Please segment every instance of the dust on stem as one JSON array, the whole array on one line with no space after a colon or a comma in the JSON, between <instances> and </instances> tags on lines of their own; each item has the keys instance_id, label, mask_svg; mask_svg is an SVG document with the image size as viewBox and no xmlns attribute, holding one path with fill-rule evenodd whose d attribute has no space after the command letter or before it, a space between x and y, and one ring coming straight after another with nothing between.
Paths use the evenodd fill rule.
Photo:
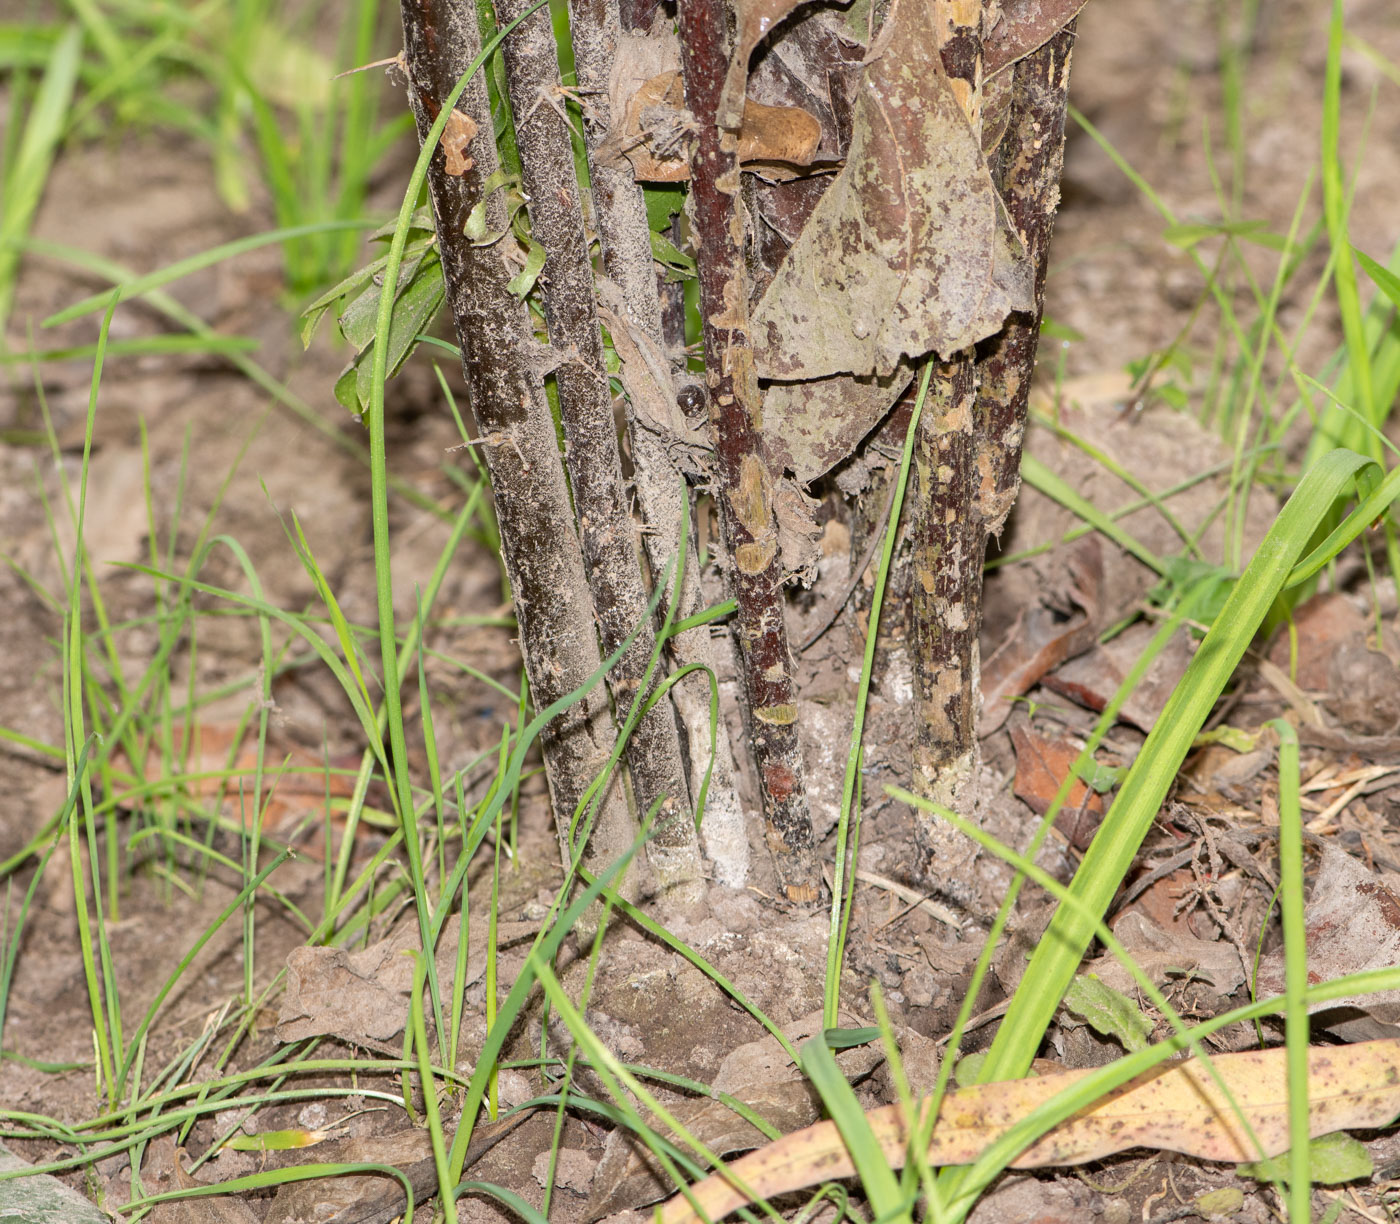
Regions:
<instances>
[{"instance_id":1,"label":"dust on stem","mask_svg":"<svg viewBox=\"0 0 1400 1224\"><path fill-rule=\"evenodd\" d=\"M581 203L549 9L540 9L523 21L501 47L531 225L531 240L547 253L539 288L549 337L566 445L565 460L573 495L580 543L604 653L612 655L635 629L637 633L608 678L619 714L641 697L656 646L625 490ZM662 886L692 889L703 879L675 717L668 700L660 700L639 720L626 746L626 759L639 808L648 811L660 804L656 835L648 844L648 858ZM500 21L510 22L526 13L532 0L499 0Z\"/></svg>"},{"instance_id":2,"label":"dust on stem","mask_svg":"<svg viewBox=\"0 0 1400 1224\"><path fill-rule=\"evenodd\" d=\"M466 381L496 504L505 567L511 583L522 653L535 705L541 709L587 683L600 670L602 660L567 486L526 306L507 286L511 274L496 244L476 245L464 234L469 215L484 198L487 232L501 234L508 228L500 190L484 190L498 166L486 86L479 72L467 85L456 108L475 125L478 135L457 151L451 175L442 149L435 150L428 177L449 303L453 313ZM402 0L409 99L422 141L446 97L479 53L481 42L473 0ZM606 692L597 685L547 727L540 738L565 864L572 859L567 827L587 787L605 769L614 736ZM613 783L602 798L584 864L611 864L631 845L636 829L620 785Z\"/></svg>"},{"instance_id":3,"label":"dust on stem","mask_svg":"<svg viewBox=\"0 0 1400 1224\"><path fill-rule=\"evenodd\" d=\"M934 371L914 453L915 509L910 529L913 566L913 655L920 716L914 761L915 790L953 806L953 790L970 777L978 761L975 723L984 535L972 514L978 488L973 414L978 374L972 347L954 353ZM934 0L929 12L945 78L975 140L980 142L983 70L983 0ZM951 859L967 855L966 840L940 824L927 822L924 830L940 876L947 878ZM959 892L949 878L950 894Z\"/></svg>"},{"instance_id":4,"label":"dust on stem","mask_svg":"<svg viewBox=\"0 0 1400 1224\"><path fill-rule=\"evenodd\" d=\"M645 364L640 346L647 343L659 355L657 397L675 403L675 390L665 358L665 334L645 201L628 163L608 149L614 122L610 87L622 45L624 21L617 0L570 0L570 25L578 90L588 101L582 117L594 213L604 275L615 289L619 307L607 322L622 361L634 489L644 528L642 543L653 576L664 574L685 547L678 618L692 617L705 607L693 527L682 536L681 519L693 516L686 481L668 449L668 439L647 424L623 352L636 334L634 364ZM690 757L692 797L700 794L707 767L712 764L702 826L704 846L717 880L730 887L743 887L748 877L749 849L744 817L734 782L735 770L727 734L711 725L707 676L717 671L716 650L707 627L699 626L671 636L667 648L677 665L699 668L672 686L671 697L683 726Z\"/></svg>"},{"instance_id":5,"label":"dust on stem","mask_svg":"<svg viewBox=\"0 0 1400 1224\"><path fill-rule=\"evenodd\" d=\"M809 905L821 897L821 880L807 798L797 721L797 700L785 621L784 580L774 512L774 478L760 433L761 404L749 333L747 277L743 250L744 222L733 136L718 127L716 118L729 63L726 7L722 0L681 0L679 8L685 102L697 125L688 206L698 269L710 419L714 435L717 500L737 607L736 622L748 701L750 735L763 800L767 842L786 898Z\"/></svg>"}]
</instances>

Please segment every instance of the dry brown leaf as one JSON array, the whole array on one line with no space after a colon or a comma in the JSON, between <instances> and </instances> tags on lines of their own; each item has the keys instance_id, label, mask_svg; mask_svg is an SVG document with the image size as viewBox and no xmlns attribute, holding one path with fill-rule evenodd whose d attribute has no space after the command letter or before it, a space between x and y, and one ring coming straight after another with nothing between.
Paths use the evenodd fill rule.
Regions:
<instances>
[{"instance_id":1,"label":"dry brown leaf","mask_svg":"<svg viewBox=\"0 0 1400 1224\"><path fill-rule=\"evenodd\" d=\"M988 76L999 72L1040 47L1073 19L1087 0L1002 0L1000 20L994 25L983 44L984 70Z\"/></svg>"},{"instance_id":2,"label":"dry brown leaf","mask_svg":"<svg viewBox=\"0 0 1400 1224\"><path fill-rule=\"evenodd\" d=\"M1213 1079L1196 1060L1161 1067L1133 1080L1049 1132L1012 1163L1019 1168L1085 1163L1135 1146L1173 1151L1209 1160L1243 1162L1260 1156ZM1400 1040L1311 1049L1309 1057L1310 1135L1387 1124L1400 1108ZM928 1158L933 1165L970 1164L1000 1135L1042 1103L1096 1071L1084 1069L963 1089L945 1097ZM789 1135L728 1166L728 1170L764 1199L855 1174L855 1168L834 1124L828 1120ZM1265 1155L1277 1155L1289 1147L1285 1049L1218 1055L1211 1063L1249 1120ZM691 1201L677 1194L661 1211L661 1224L698 1224L695 1203L715 1222L749 1200L718 1173L691 1187ZM890 1105L865 1115L891 1167L903 1167L909 1135L901 1105Z\"/></svg>"},{"instance_id":3,"label":"dry brown leaf","mask_svg":"<svg viewBox=\"0 0 1400 1224\"><path fill-rule=\"evenodd\" d=\"M749 60L760 41L780 22L807 0L738 0L736 7L737 35L717 109L716 121L721 128L733 130L748 122L745 100Z\"/></svg>"},{"instance_id":4,"label":"dry brown leaf","mask_svg":"<svg viewBox=\"0 0 1400 1224\"><path fill-rule=\"evenodd\" d=\"M253 780L257 772L258 748L254 731L224 723L201 723L189 728L177 723L170 734L179 759L165 762L160 744L149 745L145 762L145 778L166 780L192 802L220 797L233 818L249 823L259 810L264 830L276 836L289 836L306 816L325 810L327 799L348 799L354 791L354 778L345 771L358 764L359 756L327 760L298 746L268 743L263 751L263 796L260 810L253 800ZM317 838L299 848L314 858L324 852ZM123 754L116 761L130 767Z\"/></svg>"},{"instance_id":5,"label":"dry brown leaf","mask_svg":"<svg viewBox=\"0 0 1400 1224\"><path fill-rule=\"evenodd\" d=\"M810 584L821 556L820 540L821 530L814 517L814 512L819 502L807 496L793 482L784 479L779 481L774 500L774 510L777 526L779 549L785 573L800 576L805 584Z\"/></svg>"},{"instance_id":6,"label":"dry brown leaf","mask_svg":"<svg viewBox=\"0 0 1400 1224\"><path fill-rule=\"evenodd\" d=\"M477 123L468 115L454 108L447 121L440 141L445 157L445 173L451 176L461 176L474 165L473 159L466 155L466 148L478 132Z\"/></svg>"},{"instance_id":7,"label":"dry brown leaf","mask_svg":"<svg viewBox=\"0 0 1400 1224\"><path fill-rule=\"evenodd\" d=\"M808 485L851 454L859 443L882 419L907 388L914 377L914 363L903 359L892 373L882 376L839 375L800 383L774 383L764 390L764 435L774 464L792 472L797 482Z\"/></svg>"},{"instance_id":8,"label":"dry brown leaf","mask_svg":"<svg viewBox=\"0 0 1400 1224\"><path fill-rule=\"evenodd\" d=\"M1324 843L1305 911L1310 980L1323 980L1400 963L1400 899L1382 877L1342 850ZM1400 1024L1400 990L1365 994L1314 1006L1309 1011L1320 1017L1314 1022L1343 1037L1393 1035ZM1284 977L1284 958L1281 948L1261 957L1258 973L1259 990L1265 994L1282 992Z\"/></svg>"},{"instance_id":9,"label":"dry brown leaf","mask_svg":"<svg viewBox=\"0 0 1400 1224\"><path fill-rule=\"evenodd\" d=\"M1001 728L1013 710L1013 699L1023 695L1051 671L1095 645L1100 619L1100 600L1103 577L1102 551L1098 535L1091 535L1064 551L1064 581L1042 589L1040 600L1024 608L1002 642L982 663L983 705L978 717L977 734L981 739Z\"/></svg>"},{"instance_id":10,"label":"dry brown leaf","mask_svg":"<svg viewBox=\"0 0 1400 1224\"><path fill-rule=\"evenodd\" d=\"M1014 794L1039 815L1044 816L1081 750L1067 739L1053 739L1042 735L1025 725L1013 724L1010 733L1016 756ZM1086 850L1102 819L1104 808L1102 796L1090 790L1083 781L1075 779L1055 821L1056 827L1077 850Z\"/></svg>"},{"instance_id":11,"label":"dry brown leaf","mask_svg":"<svg viewBox=\"0 0 1400 1224\"><path fill-rule=\"evenodd\" d=\"M675 182L689 179L688 137L694 132L694 120L685 106L682 77L672 69L645 80L628 99L620 145L623 154L632 165L635 179L646 182ZM740 163L780 163L801 166L809 164L822 136L819 122L800 108L768 105L745 99L738 149Z\"/></svg>"}]
</instances>

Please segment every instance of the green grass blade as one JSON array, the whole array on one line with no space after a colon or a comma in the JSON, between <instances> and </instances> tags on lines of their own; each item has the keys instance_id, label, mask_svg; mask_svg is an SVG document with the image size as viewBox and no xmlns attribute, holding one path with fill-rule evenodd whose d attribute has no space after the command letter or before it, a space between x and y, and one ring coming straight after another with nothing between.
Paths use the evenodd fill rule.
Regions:
<instances>
[{"instance_id":1,"label":"green grass blade","mask_svg":"<svg viewBox=\"0 0 1400 1224\"><path fill-rule=\"evenodd\" d=\"M1347 451L1326 455L1307 475L1281 511L1176 688L1128 774L1107 818L1076 871L1071 892L1086 905L1086 914L1102 915L1129 867L1194 738L1288 578L1317 525L1369 464L1366 459ZM982 1069L981 1082L1022 1076L1095 932L1092 921L1061 906L1034 953Z\"/></svg>"},{"instance_id":2,"label":"green grass blade","mask_svg":"<svg viewBox=\"0 0 1400 1224\"><path fill-rule=\"evenodd\" d=\"M861 1106L830 1050L824 1032L803 1043L801 1065L842 1137L879 1224L907 1224L912 1218L910 1214L911 1201L886 1159Z\"/></svg>"},{"instance_id":3,"label":"green grass blade","mask_svg":"<svg viewBox=\"0 0 1400 1224\"><path fill-rule=\"evenodd\" d=\"M6 166L3 187L0 191L0 335L4 331L11 309L20 254L18 246L28 231L43 192L65 126L80 63L83 31L75 25L69 27L53 48L27 120L14 163ZM109 295L100 295L93 309L103 309Z\"/></svg>"},{"instance_id":4,"label":"green grass blade","mask_svg":"<svg viewBox=\"0 0 1400 1224\"><path fill-rule=\"evenodd\" d=\"M350 230L372 229L378 222L371 218L341 220L329 220L267 231L228 242L178 261L121 285L118 300L124 302L143 295L217 263L266 246L313 234ZM110 298L110 291L91 295L45 319L41 326L52 327L103 309Z\"/></svg>"}]
</instances>

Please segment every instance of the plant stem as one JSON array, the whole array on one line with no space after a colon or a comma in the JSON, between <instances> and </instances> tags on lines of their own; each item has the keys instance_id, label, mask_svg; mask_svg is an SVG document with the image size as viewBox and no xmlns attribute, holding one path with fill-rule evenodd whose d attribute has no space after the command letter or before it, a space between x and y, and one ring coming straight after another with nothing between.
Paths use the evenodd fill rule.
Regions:
<instances>
[{"instance_id":1,"label":"plant stem","mask_svg":"<svg viewBox=\"0 0 1400 1224\"><path fill-rule=\"evenodd\" d=\"M612 654L640 623L641 628L608 678L619 718L638 697L656 642L625 492L588 249L568 125L558 93L560 77L550 10L538 9L501 46L531 224L531 238L548 252L539 287L553 354L562 423L567 442L565 456L586 572L605 654ZM660 701L638 722L625 750L638 808L647 811L660 801L656 836L648 842L648 860L662 885L694 893L703 877L675 718L668 701ZM509 23L526 11L531 0L499 0L499 20Z\"/></svg>"},{"instance_id":2,"label":"plant stem","mask_svg":"<svg viewBox=\"0 0 1400 1224\"><path fill-rule=\"evenodd\" d=\"M485 81L479 74L468 83L457 110L477 128L463 174L448 175L442 148L434 151L428 179L447 287L483 453L495 497L505 566L511 583L522 651L533 700L540 710L587 682L602 664L569 496L526 305L507 288L510 273L496 245L475 246L463 233L467 218L498 166ZM440 109L440 102L463 75L481 46L473 0L402 0L410 104L422 139ZM607 695L597 686L547 728L540 737L565 866L572 862L568 827L587 786L606 767L612 731ZM600 808L584 863L606 866L630 846L635 830L621 787L611 784ZM506 229L505 207L497 190L485 208L489 233Z\"/></svg>"},{"instance_id":3,"label":"plant stem","mask_svg":"<svg viewBox=\"0 0 1400 1224\"><path fill-rule=\"evenodd\" d=\"M722 0L681 0L679 9L685 101L698 126L688 204L698 268L710 419L715 441L716 496L738 610L736 619L749 707L750 732L764 808L767 841L786 899L812 905L820 899L821 883L806 792L797 721L796 693L785 621L784 581L773 508L774 478L759 431L761 404L748 330L748 284L742 246L744 225L736 154L715 120L728 62L727 9Z\"/></svg>"},{"instance_id":4,"label":"plant stem","mask_svg":"<svg viewBox=\"0 0 1400 1224\"><path fill-rule=\"evenodd\" d=\"M589 100L582 121L604 275L617 287L625 312L623 322L665 352L661 305L643 193L625 160L610 157L605 146L613 122L608 88L622 31L618 0L570 0L570 20L578 89ZM717 665L715 647L707 627L700 626L671 637L668 646L680 668L695 664L702 669L673 685L671 696L685 731L691 766L691 795L698 796L707 762L714 758L702 827L705 847L717 880L730 887L743 887L748 874L748 839L734 780L733 755L723 725L712 726L707 673L714 674ZM653 576L660 577L676 559L681 546L681 518L692 514L685 478L670 457L663 440L639 421L637 406L628 401L628 426L636 495L644 524L643 545ZM705 607L698 558L691 544L684 555L679 620L696 614ZM662 394L674 400L674 385L661 387ZM690 542L697 538L693 528L685 534Z\"/></svg>"}]
</instances>

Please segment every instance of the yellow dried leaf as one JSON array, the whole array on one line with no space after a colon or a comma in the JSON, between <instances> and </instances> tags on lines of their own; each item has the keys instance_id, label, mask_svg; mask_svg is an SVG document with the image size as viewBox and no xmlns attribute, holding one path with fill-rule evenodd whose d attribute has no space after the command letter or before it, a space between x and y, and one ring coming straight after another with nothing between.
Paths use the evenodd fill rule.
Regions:
<instances>
[{"instance_id":1,"label":"yellow dried leaf","mask_svg":"<svg viewBox=\"0 0 1400 1224\"><path fill-rule=\"evenodd\" d=\"M1223 1093L1197 1060L1169 1064L1139 1076L1048 1132L1012 1163L1022 1168L1085 1163L1135 1146L1174 1151L1206 1159L1238 1163L1260 1157ZM1400 1111L1400 1040L1392 1039L1309 1051L1310 1135L1385 1125ZM949 1094L944 1100L928 1153L934 1166L972 1163L991 1143L1031 1111L1094 1071L1088 1069L973 1087ZM727 1166L729 1171L764 1199L856 1173L833 1122L823 1122L793 1133ZM1282 1153L1289 1145L1285 1051L1280 1048L1217 1056L1211 1062L1257 1136L1265 1157ZM904 1165L909 1134L899 1105L873 1110L866 1116L892 1168ZM713 1222L749 1201L718 1174L692 1187L693 1200ZM699 1218L688 1200L678 1195L663 1207L660 1224L697 1224Z\"/></svg>"},{"instance_id":2,"label":"yellow dried leaf","mask_svg":"<svg viewBox=\"0 0 1400 1224\"><path fill-rule=\"evenodd\" d=\"M446 159L445 172L451 176L462 176L475 163L466 154L466 148L478 132L478 126L471 117L458 110L454 109L447 121L440 142Z\"/></svg>"}]
</instances>

